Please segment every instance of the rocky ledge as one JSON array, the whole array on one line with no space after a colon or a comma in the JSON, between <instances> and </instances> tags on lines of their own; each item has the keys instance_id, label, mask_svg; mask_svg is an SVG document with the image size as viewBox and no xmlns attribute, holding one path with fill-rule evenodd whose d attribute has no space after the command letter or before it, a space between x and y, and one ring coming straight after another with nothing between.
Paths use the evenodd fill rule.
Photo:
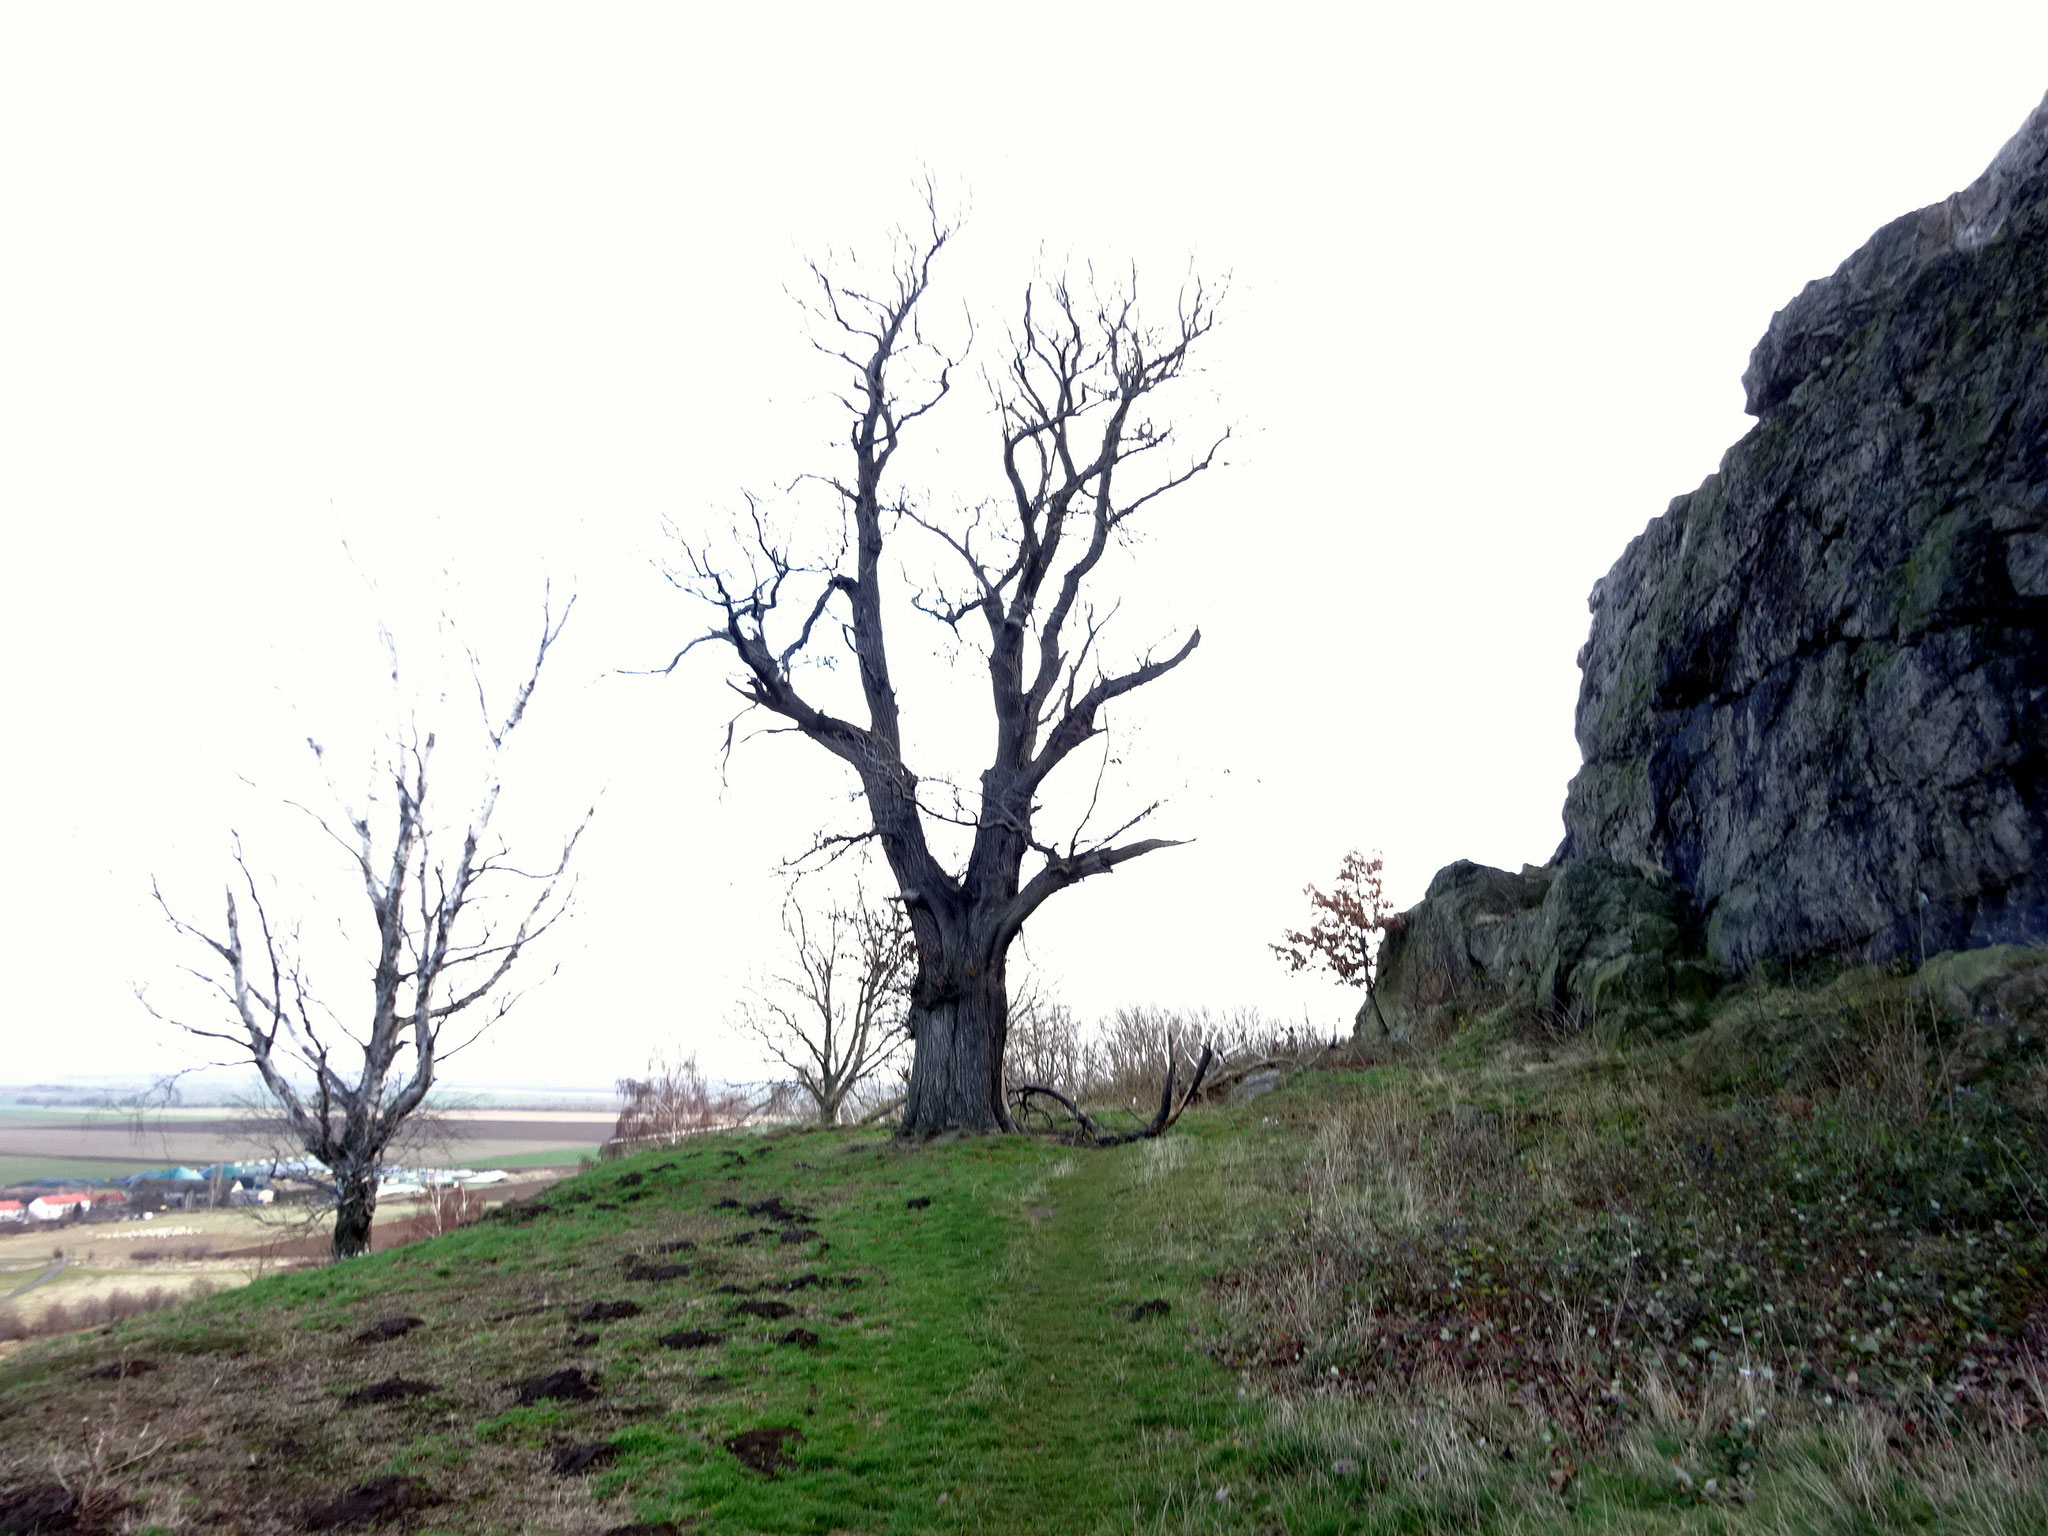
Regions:
<instances>
[{"instance_id":1,"label":"rocky ledge","mask_svg":"<svg viewBox=\"0 0 2048 1536\"><path fill-rule=\"evenodd\" d=\"M1593 591L1576 727L1585 762L1567 792L1564 842L1551 866L1515 874L1460 863L1443 871L1385 954L1378 1010L1398 1033L1421 1012L1519 998L1563 1014L1669 1000L1703 960L1722 974L1822 957L1862 962L2048 939L2048 398L2048 100L1975 184L1942 203L1896 220L1775 316L1743 380L1756 423L1704 483L1651 523Z\"/></svg>"}]
</instances>

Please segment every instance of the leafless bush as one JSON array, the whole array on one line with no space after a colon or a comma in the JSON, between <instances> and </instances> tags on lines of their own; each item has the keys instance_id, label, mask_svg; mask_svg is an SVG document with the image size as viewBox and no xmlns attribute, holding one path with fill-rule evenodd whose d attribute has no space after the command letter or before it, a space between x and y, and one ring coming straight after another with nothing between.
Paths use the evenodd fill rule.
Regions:
<instances>
[{"instance_id":1,"label":"leafless bush","mask_svg":"<svg viewBox=\"0 0 2048 1536\"><path fill-rule=\"evenodd\" d=\"M1041 978L1027 977L1010 1001L1006 1064L1011 1081L1044 1085L1078 1098L1085 1097L1095 1077L1095 1048L1070 1008L1055 1000Z\"/></svg>"},{"instance_id":2,"label":"leafless bush","mask_svg":"<svg viewBox=\"0 0 2048 1536\"><path fill-rule=\"evenodd\" d=\"M744 1093L730 1087L714 1087L699 1070L694 1055L674 1062L658 1055L651 1060L647 1078L622 1078L617 1084L622 1106L611 1138L601 1151L606 1159L616 1158L648 1146L670 1145L690 1135L741 1123L763 1110Z\"/></svg>"},{"instance_id":3,"label":"leafless bush","mask_svg":"<svg viewBox=\"0 0 2048 1536\"><path fill-rule=\"evenodd\" d=\"M39 1337L50 1337L111 1325L131 1318L166 1309L212 1293L216 1288L212 1282L200 1279L185 1287L152 1286L145 1291L119 1290L73 1302L55 1302L32 1318L12 1309L0 1312L0 1341L13 1341Z\"/></svg>"},{"instance_id":4,"label":"leafless bush","mask_svg":"<svg viewBox=\"0 0 2048 1536\"><path fill-rule=\"evenodd\" d=\"M419 1241L467 1226L481 1218L486 1208L486 1199L482 1192L451 1185L428 1189L414 1213L377 1234L377 1246L381 1249Z\"/></svg>"},{"instance_id":5,"label":"leafless bush","mask_svg":"<svg viewBox=\"0 0 2048 1536\"><path fill-rule=\"evenodd\" d=\"M1221 1013L1205 1009L1184 1010L1152 1005L1125 1005L1089 1029L1036 978L1022 985L1012 1006L1006 1059L1010 1081L1054 1088L1079 1102L1102 1107L1146 1106L1158 1100L1170 1060L1178 1059L1184 1067L1202 1044L1212 1045L1218 1057L1215 1075L1226 1083L1232 1073L1268 1061L1309 1062L1330 1044L1306 1023L1283 1023L1250 1008Z\"/></svg>"}]
</instances>

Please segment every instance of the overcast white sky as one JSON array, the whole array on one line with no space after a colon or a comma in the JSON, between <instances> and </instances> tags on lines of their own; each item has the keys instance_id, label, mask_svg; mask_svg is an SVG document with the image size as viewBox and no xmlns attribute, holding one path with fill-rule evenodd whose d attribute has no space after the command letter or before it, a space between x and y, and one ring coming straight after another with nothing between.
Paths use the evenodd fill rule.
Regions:
<instances>
[{"instance_id":1,"label":"overcast white sky","mask_svg":"<svg viewBox=\"0 0 2048 1536\"><path fill-rule=\"evenodd\" d=\"M701 621L655 573L665 517L687 527L828 458L823 371L784 292L807 253L876 247L925 166L972 207L941 298L999 324L1038 255L1138 264L1162 288L1188 265L1233 276L1226 320L1185 400L1190 420L1235 422L1232 464L1162 511L1130 576L1130 648L1199 622L1197 657L1122 713L1135 794L1175 793L1158 829L1197 839L1067 895L1032 924L1029 953L1084 1013L1132 1000L1284 1009L1337 1027L1352 999L1283 977L1264 947L1351 845L1383 847L1403 905L1451 858L1542 862L1558 843L1587 592L1636 532L1745 431L1738 375L1772 312L1890 218L1971 181L2048 87L2048 6L1775 4L924 7L9 7L0 22L0 486L9 872L0 886L0 1081L147 1070L192 1059L137 1008L135 983L166 989L180 954L147 903L152 873L186 906L212 911L236 828L290 897L345 909L350 876L274 810L307 787L304 736L365 746L384 707L374 626L387 621L425 672L443 613L508 676L524 661L545 579L582 600L507 790L514 831L556 826L602 795L558 976L450 1073L469 1082L599 1084L671 1045L735 1074L753 1066L719 1021L773 940L776 862L842 810L836 777L800 742L755 743L720 788L723 662L709 654L666 680L619 675L666 659ZM997 466L968 388L919 473L963 495L987 491ZM333 981L338 1007L367 992L352 974Z\"/></svg>"}]
</instances>

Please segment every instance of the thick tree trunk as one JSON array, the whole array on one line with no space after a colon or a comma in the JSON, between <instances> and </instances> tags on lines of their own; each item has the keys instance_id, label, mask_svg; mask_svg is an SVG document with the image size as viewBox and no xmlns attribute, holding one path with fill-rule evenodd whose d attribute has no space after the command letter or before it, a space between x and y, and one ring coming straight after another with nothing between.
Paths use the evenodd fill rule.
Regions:
<instances>
[{"instance_id":1,"label":"thick tree trunk","mask_svg":"<svg viewBox=\"0 0 2048 1536\"><path fill-rule=\"evenodd\" d=\"M374 1169L365 1174L346 1175L337 1170L337 1206L332 1248L333 1259L339 1261L365 1255L371 1251L371 1238L377 1191L376 1175Z\"/></svg>"},{"instance_id":2,"label":"thick tree trunk","mask_svg":"<svg viewBox=\"0 0 2048 1536\"><path fill-rule=\"evenodd\" d=\"M971 965L943 954L932 961L922 960L908 1018L914 1054L901 1128L904 1136L926 1137L950 1130L996 1132L1016 1129L1003 1101L1002 1063L1007 1029L1007 990L1002 961Z\"/></svg>"}]
</instances>

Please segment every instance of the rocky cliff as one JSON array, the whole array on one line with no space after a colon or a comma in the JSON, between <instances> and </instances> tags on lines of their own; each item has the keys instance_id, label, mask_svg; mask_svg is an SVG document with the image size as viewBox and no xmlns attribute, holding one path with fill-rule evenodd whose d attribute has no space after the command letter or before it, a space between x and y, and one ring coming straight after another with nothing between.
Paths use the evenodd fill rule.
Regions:
<instances>
[{"instance_id":1,"label":"rocky cliff","mask_svg":"<svg viewBox=\"0 0 2048 1536\"><path fill-rule=\"evenodd\" d=\"M1737 972L1765 959L1828 955L1869 959L2048 937L2048 333L2048 101L1979 180L1947 201L1897 220L1775 316L1743 379L1757 426L1727 453L1719 472L1653 522L1594 590L1576 728L1585 760L1567 795L1564 858L1599 855L1669 873L1693 902L1712 959Z\"/></svg>"},{"instance_id":2,"label":"rocky cliff","mask_svg":"<svg viewBox=\"0 0 2048 1536\"><path fill-rule=\"evenodd\" d=\"M1767 960L1871 959L2048 939L2048 305L2048 100L1977 182L1944 202L1895 221L1774 317L1743 378L1756 426L1726 454L1718 472L1650 524L1594 589L1576 727L1585 762L1567 791L1565 840L1552 866L1515 875L1458 864L1444 870L1384 955L1380 1004L1398 1032L1422 1013L1516 1000L1581 1013L1607 999L1655 1004L1683 989L1690 954L1734 974Z\"/></svg>"}]
</instances>

